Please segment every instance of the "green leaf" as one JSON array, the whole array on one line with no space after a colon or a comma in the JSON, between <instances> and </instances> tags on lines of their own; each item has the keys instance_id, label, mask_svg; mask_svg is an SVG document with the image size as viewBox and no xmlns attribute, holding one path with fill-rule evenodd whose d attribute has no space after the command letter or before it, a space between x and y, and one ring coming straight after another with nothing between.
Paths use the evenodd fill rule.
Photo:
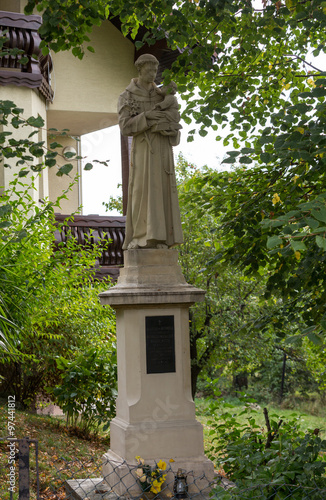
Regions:
<instances>
[{"instance_id":1,"label":"green leaf","mask_svg":"<svg viewBox=\"0 0 326 500\"><path fill-rule=\"evenodd\" d=\"M321 97L326 96L326 88L322 87L315 87L312 91L312 95L315 97Z\"/></svg>"},{"instance_id":2,"label":"green leaf","mask_svg":"<svg viewBox=\"0 0 326 500\"><path fill-rule=\"evenodd\" d=\"M323 340L314 332L311 332L306 335L308 339L316 345L321 345L323 344Z\"/></svg>"},{"instance_id":3,"label":"green leaf","mask_svg":"<svg viewBox=\"0 0 326 500\"><path fill-rule=\"evenodd\" d=\"M27 121L28 124L34 127L40 128L44 127L44 123L45 123L43 119L39 114L37 117L38 118L32 117L28 118Z\"/></svg>"},{"instance_id":4,"label":"green leaf","mask_svg":"<svg viewBox=\"0 0 326 500\"><path fill-rule=\"evenodd\" d=\"M306 224L314 230L318 229L319 223L317 220L310 217L305 217L304 220Z\"/></svg>"},{"instance_id":5,"label":"green leaf","mask_svg":"<svg viewBox=\"0 0 326 500\"><path fill-rule=\"evenodd\" d=\"M273 237L268 237L267 242L267 248L270 249L280 245L284 242L283 241L279 236L271 236Z\"/></svg>"},{"instance_id":6,"label":"green leaf","mask_svg":"<svg viewBox=\"0 0 326 500\"><path fill-rule=\"evenodd\" d=\"M242 164L251 164L253 160L249 157L245 156L241 156L243 157L240 157L239 162Z\"/></svg>"},{"instance_id":7,"label":"green leaf","mask_svg":"<svg viewBox=\"0 0 326 500\"><path fill-rule=\"evenodd\" d=\"M226 164L230 163L232 164L236 162L236 158L234 157L230 157L225 159L222 161L222 165L224 163L228 163Z\"/></svg>"},{"instance_id":8,"label":"green leaf","mask_svg":"<svg viewBox=\"0 0 326 500\"><path fill-rule=\"evenodd\" d=\"M321 321L320 323L324 331L325 329L326 331L326 313L322 316Z\"/></svg>"},{"instance_id":9,"label":"green leaf","mask_svg":"<svg viewBox=\"0 0 326 500\"><path fill-rule=\"evenodd\" d=\"M18 176L21 177L26 177L29 173L30 172L26 169L22 169L18 172Z\"/></svg>"},{"instance_id":10,"label":"green leaf","mask_svg":"<svg viewBox=\"0 0 326 500\"><path fill-rule=\"evenodd\" d=\"M92 169L93 167L94 166L90 163L86 163L84 167L84 171L85 170L87 171Z\"/></svg>"},{"instance_id":11,"label":"green leaf","mask_svg":"<svg viewBox=\"0 0 326 500\"><path fill-rule=\"evenodd\" d=\"M318 235L315 238L316 243L318 247L325 251L326 251L326 238Z\"/></svg>"},{"instance_id":12,"label":"green leaf","mask_svg":"<svg viewBox=\"0 0 326 500\"><path fill-rule=\"evenodd\" d=\"M71 171L73 169L73 165L71 164L66 164L59 168L59 169L56 175L60 176L64 175L68 175Z\"/></svg>"},{"instance_id":13,"label":"green leaf","mask_svg":"<svg viewBox=\"0 0 326 500\"><path fill-rule=\"evenodd\" d=\"M76 157L76 153L72 152L65 152L64 155L65 158L70 159Z\"/></svg>"},{"instance_id":14,"label":"green leaf","mask_svg":"<svg viewBox=\"0 0 326 500\"><path fill-rule=\"evenodd\" d=\"M11 213L13 209L12 205L10 204L7 204L0 206L0 217L2 217Z\"/></svg>"},{"instance_id":15,"label":"green leaf","mask_svg":"<svg viewBox=\"0 0 326 500\"><path fill-rule=\"evenodd\" d=\"M317 219L318 220L326 223L326 208L324 207L318 207L320 208L315 208L311 210L311 215Z\"/></svg>"},{"instance_id":16,"label":"green leaf","mask_svg":"<svg viewBox=\"0 0 326 500\"><path fill-rule=\"evenodd\" d=\"M290 241L291 246L294 251L297 251L306 250L307 248L304 242L300 240L294 240L293 237Z\"/></svg>"},{"instance_id":17,"label":"green leaf","mask_svg":"<svg viewBox=\"0 0 326 500\"><path fill-rule=\"evenodd\" d=\"M2 221L4 222L0 222L0 227L2 228L6 228L11 226L12 224L12 222L8 221Z\"/></svg>"},{"instance_id":18,"label":"green leaf","mask_svg":"<svg viewBox=\"0 0 326 500\"><path fill-rule=\"evenodd\" d=\"M50 149L62 148L62 145L55 141L55 142L50 143L49 148L50 146Z\"/></svg>"},{"instance_id":19,"label":"green leaf","mask_svg":"<svg viewBox=\"0 0 326 500\"><path fill-rule=\"evenodd\" d=\"M261 153L260 158L263 163L269 163L271 161L272 157L273 156L269 153L265 152L263 153Z\"/></svg>"}]
</instances>

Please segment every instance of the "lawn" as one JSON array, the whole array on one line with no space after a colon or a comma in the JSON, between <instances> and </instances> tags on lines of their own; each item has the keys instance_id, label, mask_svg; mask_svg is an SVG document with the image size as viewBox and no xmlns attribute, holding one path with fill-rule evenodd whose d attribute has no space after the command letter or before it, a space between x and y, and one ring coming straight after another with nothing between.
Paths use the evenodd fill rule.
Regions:
<instances>
[{"instance_id":1,"label":"lawn","mask_svg":"<svg viewBox=\"0 0 326 500\"><path fill-rule=\"evenodd\" d=\"M71 434L65 427L63 422L55 418L36 415L29 412L16 410L15 415L16 438L27 437L38 440L39 455L38 460L39 464L41 497L45 499L57 499L64 498L62 487L56 496L51 495L51 489L56 489L62 484L62 480L73 477L78 478L91 476L100 477L101 457L109 448L109 438L101 437L90 440L86 440ZM9 499L7 475L9 471L6 467L8 460L8 442L0 441L1 456L0 461L0 500ZM35 453L32 444L30 464L31 468L30 479L33 493L30 500L36 499ZM7 407L2 400L0 407L0 422L1 436L5 437L7 433ZM18 493L13 498L18 500Z\"/></svg>"}]
</instances>

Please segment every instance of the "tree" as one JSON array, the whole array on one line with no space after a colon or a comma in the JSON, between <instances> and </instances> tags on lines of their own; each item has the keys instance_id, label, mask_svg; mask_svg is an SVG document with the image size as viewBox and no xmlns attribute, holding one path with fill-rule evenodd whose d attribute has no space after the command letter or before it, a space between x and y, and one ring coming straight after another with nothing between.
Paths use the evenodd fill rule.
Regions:
<instances>
[{"instance_id":1,"label":"tree","mask_svg":"<svg viewBox=\"0 0 326 500\"><path fill-rule=\"evenodd\" d=\"M230 133L223 143L233 145L234 151L230 151L224 163L238 166L233 173L209 173L190 182L189 194L198 205L200 214L208 211L216 219L223 246L209 262L213 267L220 263L238 264L249 276L267 276L266 299L273 296L280 306L273 325L285 337L295 329L293 340L300 342L304 336L320 345L324 344L326 324L325 268L326 232L325 172L326 156L326 74L317 64L308 61L310 51L315 56L325 52L324 36L326 24L326 8L323 0L306 1L294 0L279 1L263 0L261 6L248 0L155 1L145 4L140 0L113 1L81 0L77 2L58 0L28 0L27 13L35 6L43 11L44 52L48 43L53 50L73 49L75 56L83 57L83 45L94 24L99 24L109 16L118 16L122 23L122 32L135 38L137 49L146 43L150 46L158 39L166 38L169 47L181 52L170 72L166 70L165 77L176 81L186 105L183 118L200 126L200 135L206 135L209 126L218 132L229 124ZM261 327L267 329L271 318L267 315ZM193 141L196 125L188 138ZM138 33L145 27L143 38Z\"/></svg>"},{"instance_id":2,"label":"tree","mask_svg":"<svg viewBox=\"0 0 326 500\"><path fill-rule=\"evenodd\" d=\"M251 378L257 395L261 384L269 388L267 396L282 399L284 395L297 391L306 393L308 387L317 389L316 381L322 396L324 378L321 372L323 352L308 339L302 344L301 334L297 335L300 328L304 329L304 320L292 304L286 304L293 321L288 321L284 299L266 289L271 274L267 263L254 272L241 272L242 260L240 256L244 239L240 237L241 230L253 245L257 244L249 223L239 224L238 234L234 234L232 223L224 225L225 218L230 216L231 207L235 205L234 211L239 209L239 172L231 173L226 172L220 173L210 169L197 169L180 156L177 168L179 180L179 193L185 243L180 248L179 252L184 274L188 282L206 290L205 302L192 307L190 327L193 394L196 389L197 379L206 375L215 378L223 374L233 375L234 388L247 387L249 374L256 374ZM217 178L221 183L221 188L216 195ZM314 332L307 332L311 339L316 341ZM235 176L234 186L230 187ZM227 180L223 185L221 179Z\"/></svg>"},{"instance_id":3,"label":"tree","mask_svg":"<svg viewBox=\"0 0 326 500\"><path fill-rule=\"evenodd\" d=\"M138 0L130 2L83 0L79 2L69 2L58 0L28 0L27 12L36 7L43 11L42 35L44 39L44 51L47 43L54 50L64 50L72 47L75 55L83 57L82 44L94 24L99 24L109 16L119 16L122 23L122 32L136 38L141 26L147 30L142 40L136 40L136 48L146 43L150 46L158 39L165 37L169 46L182 52L165 78L174 78L186 103L184 119L189 122L192 118L200 127L200 134L205 136L207 127L222 129L229 123L231 132L223 143L232 142L237 151L231 151L225 162L231 164L237 163L244 169L233 175L231 184L233 209L225 219L233 222L228 224L228 231L232 226L239 243L243 224L250 223L250 236L246 242L243 237L238 247L244 266L254 270L271 260L275 269L269 281L269 290L281 279L285 294L291 295L295 285L304 290L323 273L323 253L326 248L322 230L323 198L318 198L317 205L297 206L302 202L312 202L324 189L324 170L326 159L325 113L326 79L317 66L306 61L308 52L312 51L315 56L324 51L324 35L326 23L326 10L323 0L305 1L287 0L285 4L271 0L263 0L260 8L250 1L215 0L178 2L171 0L146 4ZM229 184L228 174L213 181L209 202L215 211L224 210L218 203L224 200L220 190ZM265 251L267 238L269 248L281 240L270 238L278 233L274 227L280 224L279 216L288 218L283 219L286 235L280 234L284 248L272 257ZM320 321L324 313L322 305L325 301L322 291L315 316L304 319L309 327ZM253 244L252 234L262 233L260 223L265 216L264 236ZM301 259L301 253L306 251L308 238L310 242L306 260ZM308 236L304 233L302 227L310 227ZM292 210L300 210L294 220ZM294 260L300 256L299 265L293 265ZM289 273L292 266L299 272ZM188 139L193 139L195 128ZM295 232L290 239L288 231ZM312 268L309 262L317 262ZM295 224L304 224L299 229ZM196 96L195 87L200 90ZM320 210L319 219L315 215Z\"/></svg>"},{"instance_id":4,"label":"tree","mask_svg":"<svg viewBox=\"0 0 326 500\"><path fill-rule=\"evenodd\" d=\"M144 45L152 46L158 39L166 38L168 46L181 52L171 72L187 102L184 117L193 117L197 124L201 124L201 134L205 135L207 127L218 127L230 123L232 131L239 131L241 139L253 143L252 132L259 126L263 126L276 110L283 110L286 100L285 93L290 87L298 85L303 90L306 86L305 81L320 73L316 66L306 62L305 58L311 49L315 56L324 51L324 34L326 22L325 6L323 0L306 1L288 0L284 3L272 0L262 0L261 6L256 2L241 0L191 0L184 2L175 0L155 1L144 4L142 0L127 0L122 3L118 0L82 0L76 1L56 0L28 0L26 13L31 13L35 7L43 13L43 25L40 32L43 38L43 52L51 49L55 51L72 49L74 54L82 59L84 51L83 43L90 41L88 35L94 25L99 25L107 18L118 16L122 24L122 33L136 39L136 49ZM194 91L196 85L200 91L196 98ZM145 28L145 33L141 39L140 28ZM94 51L89 44L86 49Z\"/></svg>"},{"instance_id":5,"label":"tree","mask_svg":"<svg viewBox=\"0 0 326 500\"><path fill-rule=\"evenodd\" d=\"M273 349L274 338L272 329L264 335L260 335L255 329L246 329L246 324L251 324L267 310L271 314L276 308L269 300L260 300L266 283L262 276L258 279L247 277L234 266L216 263L213 267L210 263L215 261L216 253L220 251L223 241L216 229L218 222L215 216L205 210L205 207L193 203L188 191L202 177L211 174L210 169L199 169L190 163L180 154L177 165L177 174L184 242L179 248L179 258L186 281L194 286L204 289L206 293L204 302L192 307L190 313L190 340L192 387L193 395L195 395L199 377L220 373L225 369L234 376L235 385L240 384L240 373L247 384L247 376Z\"/></svg>"}]
</instances>

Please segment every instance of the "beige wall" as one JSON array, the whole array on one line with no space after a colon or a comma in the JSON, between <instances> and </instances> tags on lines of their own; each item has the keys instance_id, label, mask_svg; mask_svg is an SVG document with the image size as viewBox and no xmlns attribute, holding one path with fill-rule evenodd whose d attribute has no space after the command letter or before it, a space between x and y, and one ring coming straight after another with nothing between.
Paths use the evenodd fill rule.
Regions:
<instances>
[{"instance_id":1,"label":"beige wall","mask_svg":"<svg viewBox=\"0 0 326 500\"><path fill-rule=\"evenodd\" d=\"M9 86L0 87L1 99L13 101L17 106L24 109L24 117L36 116L39 114L45 121L44 129L40 129L38 134L33 137L33 141L46 141L46 107L44 99L39 96L37 92L25 87ZM45 172L41 177L37 176L35 180L36 190L32 189L29 192L36 203L41 198L48 197L48 188L47 173ZM10 183L20 168L16 166L17 158L6 159L6 163L11 164L11 168L4 168L3 165L0 165L2 172L0 175L1 185L7 189ZM13 137L17 140L27 138L30 133L36 129L28 126L22 126L17 129L10 126L6 126L6 130L13 132ZM26 183L30 181L31 177L36 175L31 172L28 176L23 179ZM41 157L39 160L42 161Z\"/></svg>"},{"instance_id":2,"label":"beige wall","mask_svg":"<svg viewBox=\"0 0 326 500\"><path fill-rule=\"evenodd\" d=\"M90 35L91 40L88 45L94 46L95 54L86 50L83 60L74 57L70 51L53 54L54 69L51 76L51 86L55 92L54 103L47 103L34 91L28 88L12 86L4 87L0 86L0 98L12 100L20 107L25 108L25 116L35 116L39 113L46 121L46 128L54 128L58 130L67 129L72 136L77 137L87 133L105 128L116 124L118 120L117 111L117 102L120 94L136 74L134 63L134 45L119 32L110 22L106 21L99 27L95 27ZM37 180L37 191L32 193L35 200L48 197L53 201L66 189L78 170L77 165L68 178L56 176L56 166L43 172L41 178ZM68 193L69 200L61 201L61 213L68 213L75 212L82 203L80 183ZM27 0L0 0L0 10L22 13ZM16 169L3 169L0 164L0 184L7 187ZM66 137L60 137L60 142L63 146L75 141ZM30 133L27 129L15 130L15 137ZM38 139L46 141L46 131L42 130ZM58 166L63 163L58 159ZM120 143L115 146L120 149Z\"/></svg>"},{"instance_id":3,"label":"beige wall","mask_svg":"<svg viewBox=\"0 0 326 500\"><path fill-rule=\"evenodd\" d=\"M57 161L57 165L48 169L49 183L49 199L54 202L65 191L74 180L79 171L79 163L77 160L69 159L65 159L61 156L63 149L67 146L72 146L78 152L78 141L72 137L66 136L58 136L54 139L63 147L54 150L58 152ZM55 212L59 213L68 214L76 212L81 204L81 200L79 187L79 183L76 181L67 194L67 199L61 199L59 207L55 207ZM57 176L58 168L66 163L73 163L74 168L69 175ZM49 142L50 144L53 139L50 139Z\"/></svg>"},{"instance_id":4,"label":"beige wall","mask_svg":"<svg viewBox=\"0 0 326 500\"><path fill-rule=\"evenodd\" d=\"M0 10L5 11L7 11L19 13L19 12L23 13L25 5L27 4L27 0L0 0Z\"/></svg>"},{"instance_id":5,"label":"beige wall","mask_svg":"<svg viewBox=\"0 0 326 500\"><path fill-rule=\"evenodd\" d=\"M113 125L117 123L117 103L119 95L129 83L132 77L136 76L134 65L134 45L119 32L110 22L106 21L99 27L94 27L89 45L94 46L95 54L86 50L84 58L80 60L72 55L70 51L53 54L54 68L52 75L52 85L55 91L54 104L50 104L48 114L49 126L59 129L68 128L73 135L81 135Z\"/></svg>"}]
</instances>

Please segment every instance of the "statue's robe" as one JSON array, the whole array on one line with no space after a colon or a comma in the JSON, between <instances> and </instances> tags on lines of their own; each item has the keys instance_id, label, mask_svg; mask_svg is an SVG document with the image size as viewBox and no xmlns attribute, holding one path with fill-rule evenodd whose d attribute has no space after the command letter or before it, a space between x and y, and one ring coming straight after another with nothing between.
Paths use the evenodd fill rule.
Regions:
<instances>
[{"instance_id":1,"label":"statue's robe","mask_svg":"<svg viewBox=\"0 0 326 500\"><path fill-rule=\"evenodd\" d=\"M179 133L174 136L165 136L158 132L150 131L154 123L145 117L145 112L153 109L155 105L163 100L155 85L149 91L137 85L137 79L133 79L124 92L120 95L118 104L119 124L122 135L127 136L133 136L129 180L126 227L126 235L123 248L127 249L130 242L140 247L149 248L154 247L158 244L165 244L169 247L182 243L183 241L175 174L172 145L178 145Z\"/></svg>"}]
</instances>

